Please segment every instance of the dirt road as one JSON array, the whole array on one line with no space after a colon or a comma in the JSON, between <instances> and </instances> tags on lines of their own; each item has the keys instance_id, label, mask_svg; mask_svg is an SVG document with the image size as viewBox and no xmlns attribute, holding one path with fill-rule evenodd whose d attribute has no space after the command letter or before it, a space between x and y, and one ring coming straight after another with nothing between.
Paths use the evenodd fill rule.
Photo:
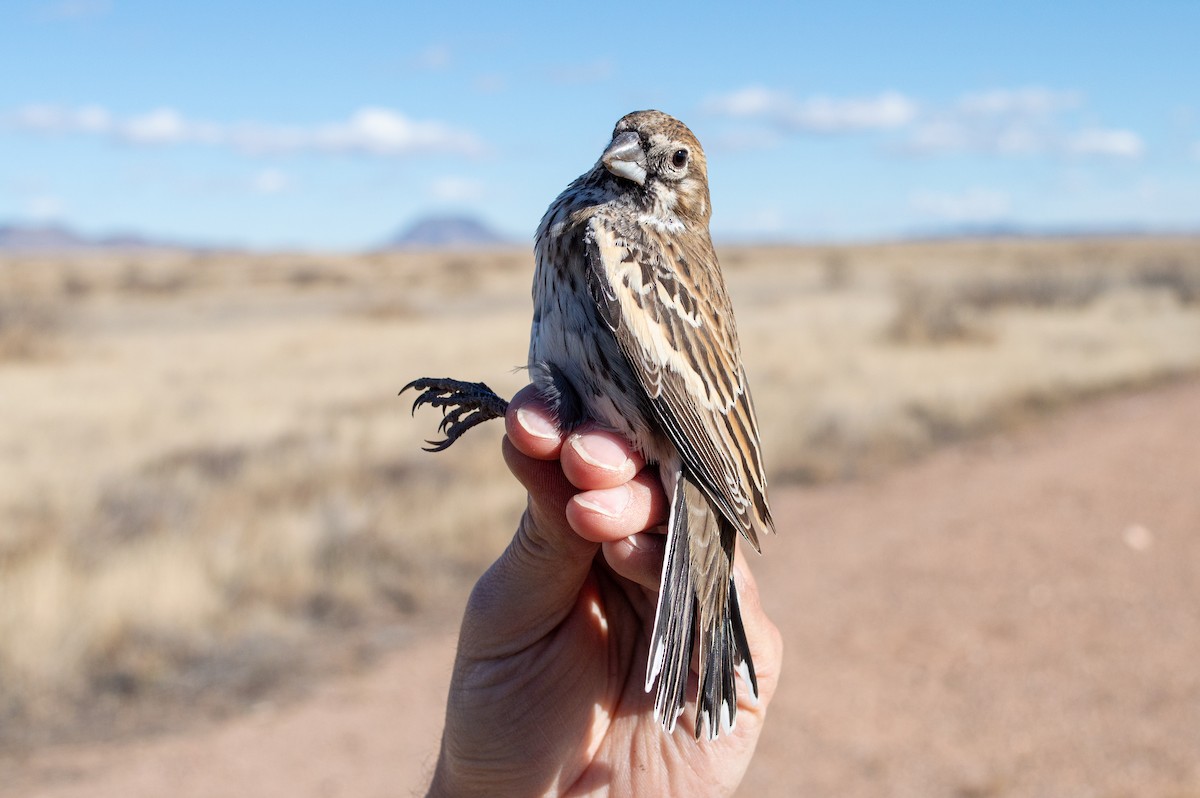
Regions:
<instances>
[{"instance_id":1,"label":"dirt road","mask_svg":"<svg viewBox=\"0 0 1200 798\"><path fill-rule=\"evenodd\" d=\"M1191 381L1132 396L1102 400L1015 433L960 445L876 481L776 492L773 498L781 533L754 567L788 646L784 679L757 757L741 791L748 796L999 796L1200 796L1200 382ZM368 672L330 680L300 704L260 708L214 729L123 743L52 748L0 764L0 793L33 798L280 796L387 796L420 794L436 748L454 639L443 635L398 652Z\"/></svg>"}]
</instances>

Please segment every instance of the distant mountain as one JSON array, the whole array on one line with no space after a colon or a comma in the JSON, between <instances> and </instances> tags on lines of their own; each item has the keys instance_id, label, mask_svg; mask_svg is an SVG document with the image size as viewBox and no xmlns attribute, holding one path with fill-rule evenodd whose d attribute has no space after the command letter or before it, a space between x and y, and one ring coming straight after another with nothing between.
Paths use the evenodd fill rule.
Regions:
<instances>
[{"instance_id":1,"label":"distant mountain","mask_svg":"<svg viewBox=\"0 0 1200 798\"><path fill-rule=\"evenodd\" d=\"M70 229L55 225L0 225L0 249L13 250L55 250L84 248L87 244L86 240Z\"/></svg>"},{"instance_id":2,"label":"distant mountain","mask_svg":"<svg viewBox=\"0 0 1200 798\"><path fill-rule=\"evenodd\" d=\"M464 216L431 216L420 219L385 244L385 248L434 248L479 247L510 243L510 239L498 233L476 218Z\"/></svg>"},{"instance_id":3,"label":"distant mountain","mask_svg":"<svg viewBox=\"0 0 1200 798\"><path fill-rule=\"evenodd\" d=\"M51 224L9 224L0 226L0 251L51 252L93 249L118 249L123 250L173 248L184 246L177 243L152 240L135 234L118 234L102 236L88 236L63 225Z\"/></svg>"}]
</instances>

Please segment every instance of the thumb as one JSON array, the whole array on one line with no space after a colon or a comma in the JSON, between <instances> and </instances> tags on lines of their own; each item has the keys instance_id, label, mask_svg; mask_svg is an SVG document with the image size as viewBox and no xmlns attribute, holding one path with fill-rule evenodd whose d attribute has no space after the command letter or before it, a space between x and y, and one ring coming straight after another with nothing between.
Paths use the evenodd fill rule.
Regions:
<instances>
[{"instance_id":1,"label":"thumb","mask_svg":"<svg viewBox=\"0 0 1200 798\"><path fill-rule=\"evenodd\" d=\"M502 656L524 649L556 628L573 608L600 545L581 539L571 528L565 518L566 504L578 491L565 477L558 460L538 460L521 453L506 436L503 443L503 454L508 467L529 492L529 503L511 543L477 583L471 595L464 618L463 635L475 645L479 656Z\"/></svg>"}]
</instances>

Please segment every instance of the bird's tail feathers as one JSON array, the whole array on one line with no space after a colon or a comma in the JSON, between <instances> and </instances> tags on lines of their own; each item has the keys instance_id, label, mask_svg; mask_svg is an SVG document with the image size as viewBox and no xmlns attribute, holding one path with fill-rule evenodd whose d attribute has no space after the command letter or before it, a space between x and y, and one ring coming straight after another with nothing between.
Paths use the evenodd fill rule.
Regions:
<instances>
[{"instance_id":1,"label":"bird's tail feathers","mask_svg":"<svg viewBox=\"0 0 1200 798\"><path fill-rule=\"evenodd\" d=\"M654 714L667 732L672 732L685 707L688 677L698 638L698 692L695 737L715 739L721 731L733 730L737 710L735 672L741 672L756 701L758 688L731 571L736 528L716 512L704 494L683 469L672 494L666 553L645 685L648 692L659 678Z\"/></svg>"},{"instance_id":2,"label":"bird's tail feathers","mask_svg":"<svg viewBox=\"0 0 1200 798\"><path fill-rule=\"evenodd\" d=\"M655 717L668 733L673 732L678 717L684 710L688 677L694 642L694 626L695 594L688 559L687 511L685 501L685 480L680 476L672 496L665 557L648 664L645 688L648 693L653 688L655 680L659 680L655 704Z\"/></svg>"}]
</instances>

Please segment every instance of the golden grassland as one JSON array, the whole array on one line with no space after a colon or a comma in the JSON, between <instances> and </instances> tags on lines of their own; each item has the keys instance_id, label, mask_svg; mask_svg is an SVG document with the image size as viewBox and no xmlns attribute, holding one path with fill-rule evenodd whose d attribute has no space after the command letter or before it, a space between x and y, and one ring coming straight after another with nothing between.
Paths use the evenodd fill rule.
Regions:
<instances>
[{"instance_id":1,"label":"golden grassland","mask_svg":"<svg viewBox=\"0 0 1200 798\"><path fill-rule=\"evenodd\" d=\"M6 257L0 261L0 716L0 746L78 732L88 718L147 720L131 706L243 704L265 694L307 663L331 662L349 646L389 645L462 591L508 537L524 498L500 464L496 423L471 433L448 453L432 456L419 450L438 417L425 410L414 421L396 390L417 375L483 379L504 395L520 388L527 341L531 258L527 250L339 255L169 252ZM775 485L867 475L957 437L1003 427L1031 413L1098 393L1200 371L1200 242L1195 239L918 242L840 247L729 248L722 251Z\"/></svg>"}]
</instances>

